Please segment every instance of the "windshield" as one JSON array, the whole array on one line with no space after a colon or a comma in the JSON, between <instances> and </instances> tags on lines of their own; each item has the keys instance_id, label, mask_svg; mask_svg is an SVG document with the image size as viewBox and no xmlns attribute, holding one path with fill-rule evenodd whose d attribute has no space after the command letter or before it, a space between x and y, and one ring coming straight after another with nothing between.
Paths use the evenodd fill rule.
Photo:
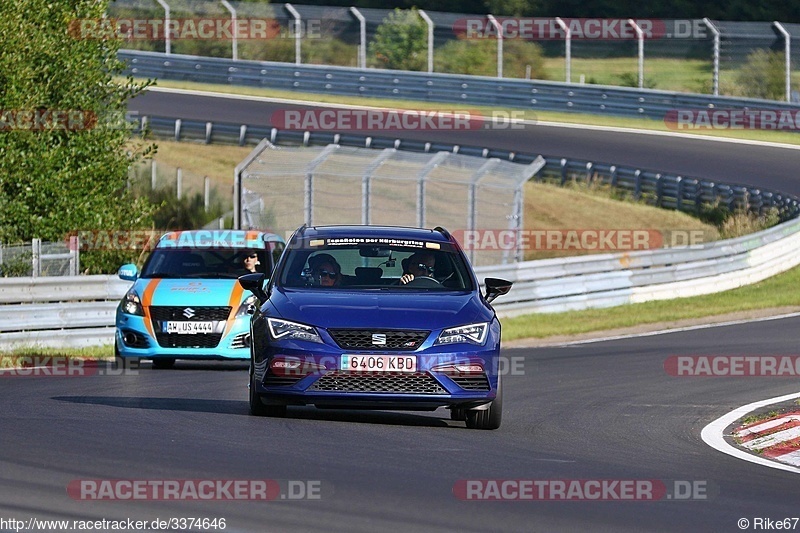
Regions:
<instances>
[{"instance_id":1,"label":"windshield","mask_svg":"<svg viewBox=\"0 0 800 533\"><path fill-rule=\"evenodd\" d=\"M432 290L473 290L474 286L468 267L461 253L447 243L406 241L400 244L374 244L370 242L362 244L356 241L375 241L375 239L312 239L301 246L289 248L280 275L280 284L286 287L325 289L372 289L403 290L417 289Z\"/></svg>"},{"instance_id":2,"label":"windshield","mask_svg":"<svg viewBox=\"0 0 800 533\"><path fill-rule=\"evenodd\" d=\"M256 272L269 274L270 261L265 250L254 248L158 248L154 250L143 267L142 278L225 278L234 279L245 274Z\"/></svg>"}]
</instances>

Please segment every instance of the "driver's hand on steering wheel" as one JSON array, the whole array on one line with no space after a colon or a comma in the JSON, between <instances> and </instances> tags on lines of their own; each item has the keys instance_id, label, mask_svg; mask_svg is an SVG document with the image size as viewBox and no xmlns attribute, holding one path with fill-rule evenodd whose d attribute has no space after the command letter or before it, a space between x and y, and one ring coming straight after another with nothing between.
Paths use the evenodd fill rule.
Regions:
<instances>
[{"instance_id":1,"label":"driver's hand on steering wheel","mask_svg":"<svg viewBox=\"0 0 800 533\"><path fill-rule=\"evenodd\" d=\"M400 279L400 283L403 284L407 284L413 280L415 278L413 274L404 274Z\"/></svg>"}]
</instances>

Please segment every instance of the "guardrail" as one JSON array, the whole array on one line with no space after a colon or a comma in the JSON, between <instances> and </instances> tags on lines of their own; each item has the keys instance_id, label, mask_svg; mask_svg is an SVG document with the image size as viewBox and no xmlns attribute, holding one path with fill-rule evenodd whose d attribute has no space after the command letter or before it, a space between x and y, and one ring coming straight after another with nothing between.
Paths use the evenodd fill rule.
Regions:
<instances>
[{"instance_id":1,"label":"guardrail","mask_svg":"<svg viewBox=\"0 0 800 533\"><path fill-rule=\"evenodd\" d=\"M800 111L800 106L784 102L618 87L435 73L384 70L237 60L128 50L120 50L117 56L129 64L126 74L143 77L268 88L312 93L450 103L460 106L498 106L537 110L645 117L663 121L669 111L708 109L762 109Z\"/></svg>"},{"instance_id":2,"label":"guardrail","mask_svg":"<svg viewBox=\"0 0 800 533\"><path fill-rule=\"evenodd\" d=\"M628 192L636 199L648 199L653 205L684 211L699 211L704 205L719 204L732 210L739 209L762 213L771 208L778 208L783 221L800 215L800 199L781 192L743 184L720 183L700 178L660 172L656 170L622 166L609 163L525 153L448 143L435 143L349 134L338 134L327 132L307 132L256 126L184 120L166 117L136 116L138 132L145 127L153 134L178 140L197 140L209 143L223 142L254 145L266 138L273 144L290 144L319 145L336 144L380 149L387 148L416 152L435 152L444 151L486 158L496 158L530 165L537 157L543 157L547 164L531 179L562 185L571 181L587 181L606 184Z\"/></svg>"},{"instance_id":3,"label":"guardrail","mask_svg":"<svg viewBox=\"0 0 800 533\"><path fill-rule=\"evenodd\" d=\"M77 347L113 343L115 311L119 302L132 284L115 276L92 275L88 276L75 276L12 278L0 279L0 305L0 320L0 350L6 350L21 346L35 345L49 347Z\"/></svg>"},{"instance_id":4,"label":"guardrail","mask_svg":"<svg viewBox=\"0 0 800 533\"><path fill-rule=\"evenodd\" d=\"M494 305L500 317L540 312L560 312L714 293L757 282L800 264L800 219L794 219L772 228L748 236L680 249L665 249L530 261L506 265L476 267L478 278L498 277L515 281L511 292L495 301ZM27 345L52 346L81 346L113 343L115 307L130 285L113 276L87 276L83 277L35 278L0 280L0 303L33 302L0 307L0 351Z\"/></svg>"}]
</instances>

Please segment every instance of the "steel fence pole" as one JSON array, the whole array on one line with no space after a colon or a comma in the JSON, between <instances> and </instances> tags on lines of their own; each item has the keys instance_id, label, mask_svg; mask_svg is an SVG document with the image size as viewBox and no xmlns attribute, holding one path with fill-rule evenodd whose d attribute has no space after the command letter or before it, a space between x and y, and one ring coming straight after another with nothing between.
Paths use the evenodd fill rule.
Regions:
<instances>
[{"instance_id":1,"label":"steel fence pole","mask_svg":"<svg viewBox=\"0 0 800 533\"><path fill-rule=\"evenodd\" d=\"M235 62L238 58L238 40L237 17L237 13L234 7L226 0L221 0L221 2L225 8L229 11L231 15L232 31L232 58Z\"/></svg>"},{"instance_id":2,"label":"steel fence pole","mask_svg":"<svg viewBox=\"0 0 800 533\"><path fill-rule=\"evenodd\" d=\"M423 9L418 11L420 16L425 22L427 25L427 55L428 71L429 73L433 72L434 41L434 32L435 26L432 20Z\"/></svg>"},{"instance_id":3,"label":"steel fence pole","mask_svg":"<svg viewBox=\"0 0 800 533\"><path fill-rule=\"evenodd\" d=\"M719 96L719 85L720 41L720 32L708 18L704 18L703 22L713 35L713 56L712 60L713 64L712 85L712 91L714 96Z\"/></svg>"},{"instance_id":4,"label":"steel fence pole","mask_svg":"<svg viewBox=\"0 0 800 533\"><path fill-rule=\"evenodd\" d=\"M285 3L284 6L295 19L295 64L299 65L302 64L301 53L302 20L301 16L291 3Z\"/></svg>"},{"instance_id":5,"label":"steel fence pole","mask_svg":"<svg viewBox=\"0 0 800 533\"><path fill-rule=\"evenodd\" d=\"M773 24L782 35L784 39L785 61L785 97L787 102L791 102L791 36L781 23L774 20Z\"/></svg>"},{"instance_id":6,"label":"steel fence pole","mask_svg":"<svg viewBox=\"0 0 800 533\"><path fill-rule=\"evenodd\" d=\"M556 17L555 19L560 28L565 32L565 56L566 78L566 83L571 83L571 31L564 21L560 17Z\"/></svg>"},{"instance_id":7,"label":"steel fence pole","mask_svg":"<svg viewBox=\"0 0 800 533\"><path fill-rule=\"evenodd\" d=\"M359 68L366 69L366 20L365 18L356 7L350 6L350 11L356 18L359 22L360 28L360 45L358 62L359 64Z\"/></svg>"},{"instance_id":8,"label":"steel fence pole","mask_svg":"<svg viewBox=\"0 0 800 533\"><path fill-rule=\"evenodd\" d=\"M503 78L503 31L501 26L494 16L490 13L487 17L494 27L497 32L497 78Z\"/></svg>"},{"instance_id":9,"label":"steel fence pole","mask_svg":"<svg viewBox=\"0 0 800 533\"><path fill-rule=\"evenodd\" d=\"M644 82L644 34L642 30L633 19L628 19L627 21L633 28L637 36L638 46L638 87L642 90Z\"/></svg>"},{"instance_id":10,"label":"steel fence pole","mask_svg":"<svg viewBox=\"0 0 800 533\"><path fill-rule=\"evenodd\" d=\"M170 24L171 17L170 16L170 7L165 0L157 0L158 3L164 8L165 12L164 28L165 42L165 53L170 56L171 53L171 47Z\"/></svg>"}]
</instances>

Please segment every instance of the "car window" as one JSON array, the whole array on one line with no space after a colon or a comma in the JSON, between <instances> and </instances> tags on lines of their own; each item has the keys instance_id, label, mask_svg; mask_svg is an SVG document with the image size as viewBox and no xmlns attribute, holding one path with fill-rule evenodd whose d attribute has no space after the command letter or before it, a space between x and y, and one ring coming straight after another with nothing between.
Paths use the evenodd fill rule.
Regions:
<instances>
[{"instance_id":1,"label":"car window","mask_svg":"<svg viewBox=\"0 0 800 533\"><path fill-rule=\"evenodd\" d=\"M244 257L253 253L257 254L258 263L255 267L257 272L269 273L270 259L265 250L252 248L247 249L237 248L157 248L152 253L144 265L141 278L236 278L249 272L245 269Z\"/></svg>"},{"instance_id":2,"label":"car window","mask_svg":"<svg viewBox=\"0 0 800 533\"><path fill-rule=\"evenodd\" d=\"M434 290L473 290L474 286L467 263L459 250L446 243L418 243L414 246L376 244L340 244L335 240L311 239L308 245L290 246L281 267L279 283L287 287L302 288L333 288L407 290L415 289ZM417 279L415 283L401 282L401 278L415 268Z\"/></svg>"}]
</instances>

